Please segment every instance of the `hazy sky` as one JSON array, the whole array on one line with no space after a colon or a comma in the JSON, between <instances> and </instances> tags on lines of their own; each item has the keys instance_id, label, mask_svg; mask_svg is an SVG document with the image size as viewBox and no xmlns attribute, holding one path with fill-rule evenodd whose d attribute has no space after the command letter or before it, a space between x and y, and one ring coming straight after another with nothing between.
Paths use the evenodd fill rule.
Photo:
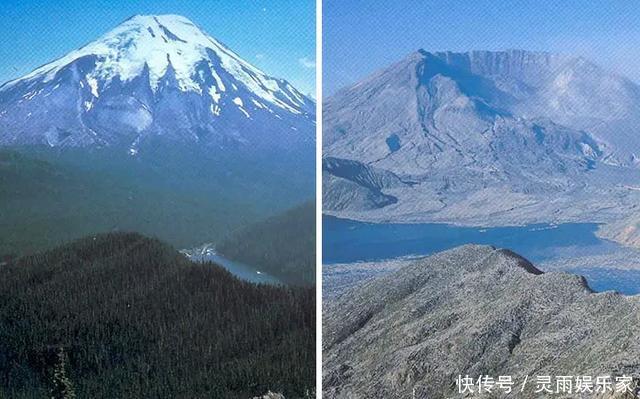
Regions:
<instances>
[{"instance_id":1,"label":"hazy sky","mask_svg":"<svg viewBox=\"0 0 640 399\"><path fill-rule=\"evenodd\" d=\"M208 33L224 43L246 60L273 76L286 79L303 92L315 94L315 0L110 0L0 0L0 83L22 76L39 66L63 55L97 38L131 16L137 14L180 14L190 19Z\"/></svg>"},{"instance_id":2,"label":"hazy sky","mask_svg":"<svg viewBox=\"0 0 640 399\"><path fill-rule=\"evenodd\" d=\"M552 51L584 56L607 68L640 82L640 0L615 1L583 0L461 0L454 1L384 0L324 0L323 13L323 90L326 95L402 58L417 49L452 51L518 49Z\"/></svg>"}]
</instances>

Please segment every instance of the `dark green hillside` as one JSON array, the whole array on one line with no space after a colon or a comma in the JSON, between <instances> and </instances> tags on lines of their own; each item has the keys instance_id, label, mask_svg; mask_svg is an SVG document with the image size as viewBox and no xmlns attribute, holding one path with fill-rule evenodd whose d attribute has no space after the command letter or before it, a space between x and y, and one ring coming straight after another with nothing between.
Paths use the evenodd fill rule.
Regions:
<instances>
[{"instance_id":1,"label":"dark green hillside","mask_svg":"<svg viewBox=\"0 0 640 399\"><path fill-rule=\"evenodd\" d=\"M30 158L17 152L2 149L0 152L0 197L4 200L16 197L21 198L32 195L37 195L43 191L55 190L60 186L65 184L69 177L64 175L49 163L44 161Z\"/></svg>"},{"instance_id":2,"label":"dark green hillside","mask_svg":"<svg viewBox=\"0 0 640 399\"><path fill-rule=\"evenodd\" d=\"M293 284L313 284L315 280L315 203L309 202L271 218L242 229L226 239L216 247L219 252L228 258L259 267L271 274Z\"/></svg>"},{"instance_id":3,"label":"dark green hillside","mask_svg":"<svg viewBox=\"0 0 640 399\"><path fill-rule=\"evenodd\" d=\"M53 247L87 235L108 231L136 231L157 237L179 248L195 246L208 241L221 239L228 231L235 230L294 204L302 198L312 197L312 183L302 175L291 174L287 185L277 184L288 173L285 167L278 165L271 169L260 170L251 163L228 159L191 148L159 148L156 152L142 152L135 157L130 156L121 148L95 150L83 149L67 149L61 152L54 149L34 148L0 149L0 256L11 253L27 254Z\"/></svg>"},{"instance_id":4,"label":"dark green hillside","mask_svg":"<svg viewBox=\"0 0 640 399\"><path fill-rule=\"evenodd\" d=\"M193 264L169 246L137 234L114 233L82 239L47 252L21 258L0 267L0 398L46 398L53 389L59 392L73 390L78 398L246 398L272 390L282 392L289 398L301 397L314 385L314 295L311 289L259 286L240 281L215 264Z\"/></svg>"}]
</instances>

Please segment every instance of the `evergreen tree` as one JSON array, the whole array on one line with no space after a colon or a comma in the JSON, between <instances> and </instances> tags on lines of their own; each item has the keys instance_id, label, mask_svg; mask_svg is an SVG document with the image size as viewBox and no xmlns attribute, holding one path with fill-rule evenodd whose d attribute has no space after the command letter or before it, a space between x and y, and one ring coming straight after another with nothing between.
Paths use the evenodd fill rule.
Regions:
<instances>
[{"instance_id":1,"label":"evergreen tree","mask_svg":"<svg viewBox=\"0 0 640 399\"><path fill-rule=\"evenodd\" d=\"M11 264L0 267L0 397L27 399L54 398L207 398L244 399L262 395L270 389L290 399L305 398L305 392L315 386L315 292L314 288L259 285L240 280L214 263L194 263L165 243L133 233L112 233L89 237L39 254L18 258ZM52 345L57 351L53 360Z\"/></svg>"}]
</instances>

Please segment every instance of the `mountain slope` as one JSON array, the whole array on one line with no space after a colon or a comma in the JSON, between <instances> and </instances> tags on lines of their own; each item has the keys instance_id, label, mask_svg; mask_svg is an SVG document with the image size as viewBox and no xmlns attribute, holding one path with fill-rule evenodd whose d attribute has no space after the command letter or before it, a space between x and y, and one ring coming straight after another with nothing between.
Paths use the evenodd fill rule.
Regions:
<instances>
[{"instance_id":1,"label":"mountain slope","mask_svg":"<svg viewBox=\"0 0 640 399\"><path fill-rule=\"evenodd\" d=\"M290 283L300 285L315 284L316 244L315 202L307 202L257 223L248 226L232 234L216 246L216 250L227 258L258 267L270 274Z\"/></svg>"},{"instance_id":2,"label":"mountain slope","mask_svg":"<svg viewBox=\"0 0 640 399\"><path fill-rule=\"evenodd\" d=\"M329 157L324 157L322 165L324 174L323 185L323 203L326 208L331 210L362 209L374 209L398 202L396 198L390 195L383 194L382 190L399 187L410 186L410 183L404 182L393 173L368 166L360 162Z\"/></svg>"},{"instance_id":3,"label":"mountain slope","mask_svg":"<svg viewBox=\"0 0 640 399\"><path fill-rule=\"evenodd\" d=\"M453 219L453 209L444 209L488 188L522 198L513 205L528 206L567 193L598 197L591 206L606 198L630 194L616 186L624 181L638 181L636 155L640 150L640 139L636 132L640 124L640 87L622 77L609 73L581 58L515 50L500 52L477 51L466 53L432 53L421 50L329 98L324 105L324 153L326 157L361 162L364 166L395 175L402 180L415 183L411 187L382 190L382 194L396 197L399 201L382 203L387 216L396 218ZM328 171L326 185L331 201L325 209L339 212L347 201L331 192L341 192L344 178ZM349 208L349 215L365 219L380 219L382 214ZM496 213L509 213L510 201L500 204L500 197L487 199L499 205ZM571 209L561 209L544 217L570 217Z\"/></svg>"},{"instance_id":4,"label":"mountain slope","mask_svg":"<svg viewBox=\"0 0 640 399\"><path fill-rule=\"evenodd\" d=\"M414 261L394 272L366 281L327 304L323 316L324 330L323 390L327 398L385 398L420 397L456 397L455 380L459 374L474 377L508 375L521 384L525 376L590 375L637 376L640 347L634 331L640 319L640 297L626 297L613 292L592 293L582 277L561 273L542 273L526 260L510 251L484 246L467 245ZM527 390L517 396L525 398L537 397L533 379Z\"/></svg>"},{"instance_id":5,"label":"mountain slope","mask_svg":"<svg viewBox=\"0 0 640 399\"><path fill-rule=\"evenodd\" d=\"M640 248L640 217L637 212L635 212L629 216L615 222L602 226L598 231L598 235L603 238L618 242L624 245L637 248Z\"/></svg>"},{"instance_id":6,"label":"mountain slope","mask_svg":"<svg viewBox=\"0 0 640 399\"><path fill-rule=\"evenodd\" d=\"M10 193L0 198L0 253L28 253L90 234L117 230L134 231L158 237L182 249L220 238L227 233L313 198L315 187L315 104L282 79L271 77L250 64L184 17L173 15L143 16L134 16L100 38L24 76L0 86L0 149L18 155L22 161L0 160L0 191ZM42 171L31 170L38 164L47 165Z\"/></svg>"},{"instance_id":7,"label":"mountain slope","mask_svg":"<svg viewBox=\"0 0 640 399\"><path fill-rule=\"evenodd\" d=\"M211 149L239 147L250 152L260 149L298 150L313 146L314 103L284 80L270 77L245 61L224 45L204 32L186 18L174 15L138 16L129 19L99 39L48 64L19 79L7 83L0 87L0 145L39 144L53 146L90 146L123 145L133 156L142 150L149 139L159 136L174 142L198 143Z\"/></svg>"},{"instance_id":8,"label":"mountain slope","mask_svg":"<svg viewBox=\"0 0 640 399\"><path fill-rule=\"evenodd\" d=\"M283 210L312 196L313 190L304 174L300 175L282 168L262 168L217 157L196 156L197 152L177 149L162 151L162 155L142 154L138 157L131 157L114 148L91 152L78 148L58 152L53 149L39 152L24 149L19 152L0 148L0 254L27 254L41 251L90 234L112 231L135 231L162 239L177 247L195 246L207 241L223 239L229 232ZM274 187L273 183L285 179L290 183L285 187Z\"/></svg>"},{"instance_id":9,"label":"mountain slope","mask_svg":"<svg viewBox=\"0 0 640 399\"><path fill-rule=\"evenodd\" d=\"M61 367L58 354L61 349L68 361L62 366L78 397L105 398L123 397L244 398L260 395L270 390L282 392L289 398L303 397L314 384L314 291L306 289L287 289L270 286L258 286L240 281L217 265L192 263L164 243L135 234L119 233L89 237L37 255L21 258L12 265L0 265L0 397L23 398L45 397L52 386L54 369Z\"/></svg>"}]
</instances>

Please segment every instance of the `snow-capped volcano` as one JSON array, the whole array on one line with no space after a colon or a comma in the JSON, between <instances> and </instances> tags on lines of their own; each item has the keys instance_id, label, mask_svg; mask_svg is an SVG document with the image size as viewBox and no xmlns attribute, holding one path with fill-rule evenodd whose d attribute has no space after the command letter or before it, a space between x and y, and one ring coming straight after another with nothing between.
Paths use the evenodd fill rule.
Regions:
<instances>
[{"instance_id":1,"label":"snow-capped volcano","mask_svg":"<svg viewBox=\"0 0 640 399\"><path fill-rule=\"evenodd\" d=\"M284 80L271 77L245 61L224 45L204 32L186 18L174 15L134 16L95 41L0 87L0 144L46 144L52 146L79 146L124 143L131 146L133 153L149 137L162 136L181 141L200 142L222 146L262 145L290 147L302 142L313 143L314 103Z\"/></svg>"}]
</instances>

